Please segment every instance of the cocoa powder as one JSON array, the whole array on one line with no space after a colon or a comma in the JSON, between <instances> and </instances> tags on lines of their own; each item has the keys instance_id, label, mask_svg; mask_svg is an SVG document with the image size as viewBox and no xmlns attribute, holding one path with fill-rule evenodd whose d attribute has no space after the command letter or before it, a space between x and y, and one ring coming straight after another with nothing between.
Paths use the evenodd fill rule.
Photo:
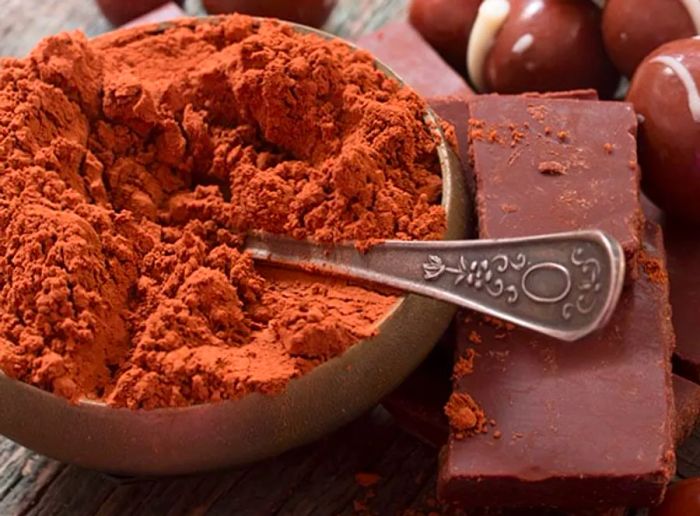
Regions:
<instances>
[{"instance_id":1,"label":"cocoa powder","mask_svg":"<svg viewBox=\"0 0 700 516\"><path fill-rule=\"evenodd\" d=\"M278 393L288 381L372 335L397 298L337 280L258 267L243 250L246 231L257 229L320 241L440 238L445 226L434 131L423 122L424 103L414 94L378 72L368 54L313 35L300 35L278 24L235 15L203 23L193 21L121 31L89 42L80 32L56 35L41 42L27 58L0 61L0 367L7 375L75 401L86 398L133 408L179 406L240 397L250 392Z\"/></svg>"}]
</instances>

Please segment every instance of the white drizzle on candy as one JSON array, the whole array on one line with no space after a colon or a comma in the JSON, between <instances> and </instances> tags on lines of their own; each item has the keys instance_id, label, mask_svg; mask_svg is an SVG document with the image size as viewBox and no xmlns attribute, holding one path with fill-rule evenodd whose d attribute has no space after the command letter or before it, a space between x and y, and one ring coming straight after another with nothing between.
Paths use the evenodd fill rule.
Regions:
<instances>
[{"instance_id":1,"label":"white drizzle on candy","mask_svg":"<svg viewBox=\"0 0 700 516\"><path fill-rule=\"evenodd\" d=\"M700 34L700 0L680 0L686 9L695 27L696 33Z\"/></svg>"},{"instance_id":2,"label":"white drizzle on candy","mask_svg":"<svg viewBox=\"0 0 700 516\"><path fill-rule=\"evenodd\" d=\"M467 56L467 71L473 85L477 91L485 91L484 76L484 67L486 58L494 43L497 35L510 12L509 0L484 0L480 6L470 34ZM534 42L534 37L530 32L520 37L512 47L512 53L521 54L531 47ZM698 22L700 22L700 0L682 0L690 12L692 11L687 4L694 5L698 15ZM542 0L527 7L533 12L525 16L531 16L544 7ZM599 8L603 8L606 0L592 0ZM526 67L531 68L532 63L527 63Z\"/></svg>"},{"instance_id":3,"label":"white drizzle on candy","mask_svg":"<svg viewBox=\"0 0 700 516\"><path fill-rule=\"evenodd\" d=\"M495 41L496 36L506 19L510 11L510 3L506 0L484 0L480 6L469 39L467 58L467 68L469 76L473 84L478 91L484 91L485 87L484 80L484 66L486 58Z\"/></svg>"},{"instance_id":4,"label":"white drizzle on candy","mask_svg":"<svg viewBox=\"0 0 700 516\"><path fill-rule=\"evenodd\" d=\"M531 47L534 41L534 36L530 33L526 33L517 40L514 44L512 48L512 52L516 54L521 54Z\"/></svg>"},{"instance_id":5,"label":"white drizzle on candy","mask_svg":"<svg viewBox=\"0 0 700 516\"><path fill-rule=\"evenodd\" d=\"M670 56L660 56L649 61L652 63L659 63L665 65L672 73L676 75L683 85L686 90L689 110L693 119L696 123L700 123L700 93L698 90L698 86L688 69L680 60Z\"/></svg>"}]
</instances>

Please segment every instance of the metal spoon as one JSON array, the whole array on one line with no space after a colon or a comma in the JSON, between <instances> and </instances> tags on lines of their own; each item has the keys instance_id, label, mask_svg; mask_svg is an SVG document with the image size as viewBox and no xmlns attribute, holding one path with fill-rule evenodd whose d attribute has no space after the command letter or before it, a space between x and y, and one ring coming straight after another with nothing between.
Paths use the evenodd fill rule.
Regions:
<instances>
[{"instance_id":1,"label":"metal spoon","mask_svg":"<svg viewBox=\"0 0 700 516\"><path fill-rule=\"evenodd\" d=\"M532 237L490 240L434 241L386 241L363 253L350 244L324 245L267 234L253 234L246 240L246 249L255 259L363 280L442 300L505 320L564 341L574 341L604 326L614 311L623 286L625 266L624 256L618 241L601 231L578 231Z\"/></svg>"}]
</instances>

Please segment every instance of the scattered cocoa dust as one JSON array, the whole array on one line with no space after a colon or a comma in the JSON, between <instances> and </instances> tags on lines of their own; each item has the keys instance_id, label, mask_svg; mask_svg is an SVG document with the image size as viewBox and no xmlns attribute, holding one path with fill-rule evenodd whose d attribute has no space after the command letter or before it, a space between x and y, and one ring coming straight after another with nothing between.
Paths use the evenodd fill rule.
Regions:
<instances>
[{"instance_id":1,"label":"scattered cocoa dust","mask_svg":"<svg viewBox=\"0 0 700 516\"><path fill-rule=\"evenodd\" d=\"M460 439L473 434L482 433L487 430L487 420L483 410L468 394L459 392L453 392L445 407L445 413L453 430L455 438Z\"/></svg>"},{"instance_id":2,"label":"scattered cocoa dust","mask_svg":"<svg viewBox=\"0 0 700 516\"><path fill-rule=\"evenodd\" d=\"M663 262L656 258L650 257L643 249L638 256L638 262L646 275L652 283L659 285L664 285L668 283L668 272Z\"/></svg>"},{"instance_id":3,"label":"scattered cocoa dust","mask_svg":"<svg viewBox=\"0 0 700 516\"><path fill-rule=\"evenodd\" d=\"M472 373L474 366L475 350L471 348L467 348L463 356L458 357L455 363L453 370L453 378L457 380L463 377Z\"/></svg>"},{"instance_id":4,"label":"scattered cocoa dust","mask_svg":"<svg viewBox=\"0 0 700 516\"><path fill-rule=\"evenodd\" d=\"M439 238L445 226L434 131L423 123L424 102L375 70L369 54L309 35L301 36L276 24L233 15L204 24L189 20L167 28L131 29L89 41L79 31L43 40L27 58L0 60L0 366L7 375L73 400L88 398L134 408L179 406L240 397L252 391L276 394L292 379L376 332L377 323L396 299L335 280L322 280L258 269L242 250L246 230L255 229L324 241Z\"/></svg>"},{"instance_id":5,"label":"scattered cocoa dust","mask_svg":"<svg viewBox=\"0 0 700 516\"><path fill-rule=\"evenodd\" d=\"M471 343L476 344L481 344L482 342L482 338L480 334L475 330L471 330L468 335L468 339Z\"/></svg>"},{"instance_id":6,"label":"scattered cocoa dust","mask_svg":"<svg viewBox=\"0 0 700 516\"><path fill-rule=\"evenodd\" d=\"M513 323L507 322L495 317L483 314L479 314L479 323L484 324L490 327L494 328L498 330L513 331L516 327Z\"/></svg>"}]
</instances>

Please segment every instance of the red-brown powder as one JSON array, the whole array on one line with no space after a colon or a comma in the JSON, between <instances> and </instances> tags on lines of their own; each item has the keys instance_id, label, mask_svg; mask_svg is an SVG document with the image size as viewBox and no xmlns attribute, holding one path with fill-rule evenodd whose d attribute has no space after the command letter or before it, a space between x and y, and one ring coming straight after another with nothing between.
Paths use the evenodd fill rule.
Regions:
<instances>
[{"instance_id":1,"label":"red-brown powder","mask_svg":"<svg viewBox=\"0 0 700 516\"><path fill-rule=\"evenodd\" d=\"M485 432L487 428L487 420L483 410L473 399L472 397L465 393L453 392L450 397L445 407L445 413L448 418L451 427L455 433L455 437L459 439L463 438L467 436Z\"/></svg>"},{"instance_id":2,"label":"red-brown powder","mask_svg":"<svg viewBox=\"0 0 700 516\"><path fill-rule=\"evenodd\" d=\"M476 354L475 350L469 347L465 352L463 356L459 356L455 362L453 369L453 378L458 380L472 373L474 366L474 361Z\"/></svg>"},{"instance_id":3,"label":"red-brown powder","mask_svg":"<svg viewBox=\"0 0 700 516\"><path fill-rule=\"evenodd\" d=\"M652 257L642 250L638 257L638 261L642 269L650 281L658 285L665 285L669 280L667 270L662 260Z\"/></svg>"},{"instance_id":4,"label":"red-brown powder","mask_svg":"<svg viewBox=\"0 0 700 516\"><path fill-rule=\"evenodd\" d=\"M47 38L26 58L0 61L0 367L6 374L73 400L85 397L134 408L177 406L240 397L251 391L278 393L288 381L376 332L377 323L397 299L339 281L258 268L242 250L246 230L257 229L324 241L439 238L446 222L438 202L441 189L434 131L423 122L424 102L376 70L369 55L311 35L299 35L277 24L233 16L205 23L186 21L167 27L126 30L89 42L78 32Z\"/></svg>"}]
</instances>

